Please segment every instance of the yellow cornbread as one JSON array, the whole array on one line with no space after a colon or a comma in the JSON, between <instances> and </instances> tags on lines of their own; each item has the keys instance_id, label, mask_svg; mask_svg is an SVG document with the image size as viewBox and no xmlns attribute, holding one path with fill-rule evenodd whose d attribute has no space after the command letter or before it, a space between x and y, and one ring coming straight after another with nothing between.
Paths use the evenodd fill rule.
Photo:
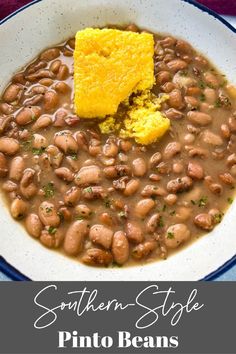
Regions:
<instances>
[{"instance_id":1,"label":"yellow cornbread","mask_svg":"<svg viewBox=\"0 0 236 354\"><path fill-rule=\"evenodd\" d=\"M74 78L75 96L74 101L76 114L83 118L103 118L107 115L111 115L115 114L120 103L126 99L131 93L144 90L153 86L154 82L154 64L153 60L154 50L154 42L153 35L148 33L137 33L112 29L96 29L89 28L77 32L76 37L74 56Z\"/></svg>"},{"instance_id":2,"label":"yellow cornbread","mask_svg":"<svg viewBox=\"0 0 236 354\"><path fill-rule=\"evenodd\" d=\"M166 133L170 126L170 122L160 111L161 107L161 103L165 102L169 97L168 95L164 95L161 97L157 97L148 90L146 90L140 95L134 98L132 105L129 106L126 115L126 117L123 122L124 126L119 132L119 136L125 138L134 138L137 143L145 145L151 144L159 139ZM99 124L101 132L105 134L111 133L119 130L119 124L117 124L114 117L109 117Z\"/></svg>"}]
</instances>

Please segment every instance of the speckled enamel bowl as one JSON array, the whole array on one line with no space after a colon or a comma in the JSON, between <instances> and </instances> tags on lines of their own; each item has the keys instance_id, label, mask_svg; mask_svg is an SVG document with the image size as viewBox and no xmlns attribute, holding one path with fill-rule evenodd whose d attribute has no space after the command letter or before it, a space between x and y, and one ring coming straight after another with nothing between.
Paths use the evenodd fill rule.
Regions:
<instances>
[{"instance_id":1,"label":"speckled enamel bowl","mask_svg":"<svg viewBox=\"0 0 236 354\"><path fill-rule=\"evenodd\" d=\"M2 21L0 27L0 38L1 46L0 65L1 71L0 92L14 73L35 57L41 51L45 48L61 42L74 35L77 30L90 26L103 26L109 23L123 24L131 22L155 32L169 33L187 40L199 51L210 58L222 72L226 74L231 82L236 84L236 33L232 27L214 14L190 1L182 0L47 0L39 0L32 3ZM22 226L12 219L1 197L0 202L0 220L1 230L0 253L9 264L2 266L15 277L21 278L18 271L33 280L178 280L197 280L211 276L227 265L234 259L236 252L236 201L229 209L222 223L212 232L165 260L141 266L137 266L126 268L111 268L105 269L88 267L59 253L50 251L28 236ZM11 269L10 265L18 270Z\"/></svg>"}]
</instances>

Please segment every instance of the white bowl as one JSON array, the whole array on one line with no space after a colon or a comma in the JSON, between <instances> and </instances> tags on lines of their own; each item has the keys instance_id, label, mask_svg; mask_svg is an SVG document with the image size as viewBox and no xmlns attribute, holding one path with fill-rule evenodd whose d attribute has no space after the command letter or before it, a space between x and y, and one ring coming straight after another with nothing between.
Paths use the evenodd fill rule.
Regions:
<instances>
[{"instance_id":1,"label":"white bowl","mask_svg":"<svg viewBox=\"0 0 236 354\"><path fill-rule=\"evenodd\" d=\"M0 91L4 88L14 72L21 68L35 57L43 49L59 43L75 34L77 30L90 26L103 26L110 23L121 24L133 22L154 32L167 33L186 39L199 51L211 59L232 83L236 84L236 37L235 30L229 24L190 1L172 0L128 0L44 0L34 2L2 21L0 28L1 52L0 60L1 74ZM231 206L221 224L213 231L164 261L155 262L144 266L138 266L127 268L113 268L103 269L87 267L58 253L48 250L27 235L24 229L17 223L13 221L1 197L0 203L1 237L1 255L18 270L33 280L183 280L199 280L209 275L234 257L236 253L236 202Z\"/></svg>"}]
</instances>

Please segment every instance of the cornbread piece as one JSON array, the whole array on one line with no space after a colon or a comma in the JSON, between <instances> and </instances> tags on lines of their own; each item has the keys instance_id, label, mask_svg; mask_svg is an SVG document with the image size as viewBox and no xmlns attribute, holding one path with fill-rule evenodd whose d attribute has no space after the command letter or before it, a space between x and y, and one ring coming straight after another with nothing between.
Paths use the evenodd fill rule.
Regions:
<instances>
[{"instance_id":1,"label":"cornbread piece","mask_svg":"<svg viewBox=\"0 0 236 354\"><path fill-rule=\"evenodd\" d=\"M87 28L87 29L77 32L74 56L75 113L79 116L85 118L93 118L98 117L103 118L107 115L111 115L115 114L120 103L126 99L131 93L144 90L153 86L154 82L154 63L153 59L154 51L154 42L153 35L148 33L137 33L112 29L97 29Z\"/></svg>"},{"instance_id":2,"label":"cornbread piece","mask_svg":"<svg viewBox=\"0 0 236 354\"><path fill-rule=\"evenodd\" d=\"M140 96L134 97L133 102L128 112L128 116L124 121L125 129L122 133L127 137L133 137L138 144L148 145L160 139L166 132L170 126L170 120L167 118L160 112L161 108L161 104L168 100L169 96L165 94L160 97L158 97L149 90L145 90Z\"/></svg>"}]
</instances>

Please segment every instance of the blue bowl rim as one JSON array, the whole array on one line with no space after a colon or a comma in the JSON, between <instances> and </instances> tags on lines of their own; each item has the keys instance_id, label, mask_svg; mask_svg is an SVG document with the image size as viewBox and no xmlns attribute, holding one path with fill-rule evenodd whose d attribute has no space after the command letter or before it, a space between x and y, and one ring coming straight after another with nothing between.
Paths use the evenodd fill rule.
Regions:
<instances>
[{"instance_id":1,"label":"blue bowl rim","mask_svg":"<svg viewBox=\"0 0 236 354\"><path fill-rule=\"evenodd\" d=\"M0 270L11 279L19 281L31 280L16 269L11 265L2 257L0 257ZM222 265L212 272L203 278L199 280L203 281L208 281L213 280L227 271L231 268L236 264L236 253L231 259L227 261ZM212 10L201 4L196 2L195 0L179 0L188 3L207 13L215 18L229 28L232 32L236 33L236 29L234 27L218 14ZM1 25L27 8L44 0L35 0L25 5L9 15L0 21L0 25Z\"/></svg>"}]
</instances>

